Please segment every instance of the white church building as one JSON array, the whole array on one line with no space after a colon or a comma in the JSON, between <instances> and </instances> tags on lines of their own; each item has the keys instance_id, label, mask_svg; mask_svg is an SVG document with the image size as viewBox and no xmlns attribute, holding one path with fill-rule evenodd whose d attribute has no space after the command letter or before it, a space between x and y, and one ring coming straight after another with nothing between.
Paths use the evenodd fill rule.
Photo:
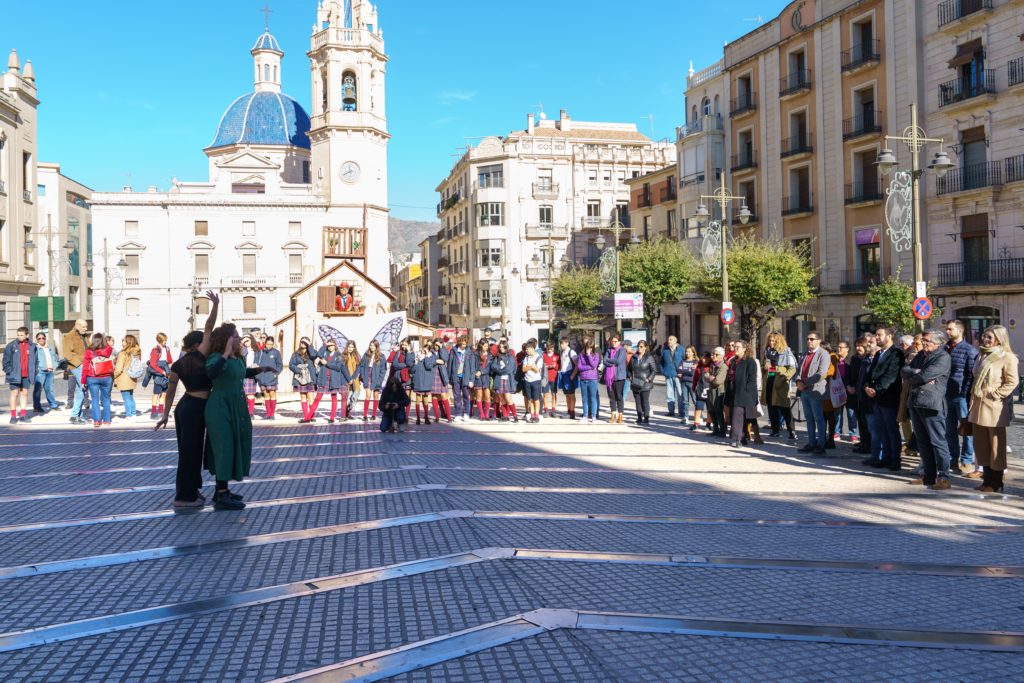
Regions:
<instances>
[{"instance_id":1,"label":"white church building","mask_svg":"<svg viewBox=\"0 0 1024 683\"><path fill-rule=\"evenodd\" d=\"M293 294L345 259L378 283L389 282L388 244L387 147L389 138L385 109L386 54L375 7L365 0L320 0L311 41L312 115L282 91L281 64L284 54L269 28L252 46L254 89L228 104L209 147L203 150L209 160L209 178L203 182L173 182L171 189L93 194L94 297L93 304L95 327L118 338L125 333L137 335L146 349L157 332L165 332L176 346L185 333L204 324L209 302L200 294L209 287L222 293L221 318L244 328L268 329L291 312ZM352 293L358 301L367 282L351 282ZM326 308L334 299L325 295L320 298ZM321 288L340 283L322 282Z\"/></svg>"}]
</instances>

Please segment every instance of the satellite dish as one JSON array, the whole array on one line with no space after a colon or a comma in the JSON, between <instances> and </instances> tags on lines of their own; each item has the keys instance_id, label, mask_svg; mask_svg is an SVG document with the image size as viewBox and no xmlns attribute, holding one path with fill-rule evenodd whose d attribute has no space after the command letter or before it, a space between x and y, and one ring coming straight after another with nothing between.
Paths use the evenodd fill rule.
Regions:
<instances>
[{"instance_id":1,"label":"satellite dish","mask_svg":"<svg viewBox=\"0 0 1024 683\"><path fill-rule=\"evenodd\" d=\"M539 115L539 119L542 120L542 121L547 119L546 113L542 111L541 111Z\"/></svg>"}]
</instances>

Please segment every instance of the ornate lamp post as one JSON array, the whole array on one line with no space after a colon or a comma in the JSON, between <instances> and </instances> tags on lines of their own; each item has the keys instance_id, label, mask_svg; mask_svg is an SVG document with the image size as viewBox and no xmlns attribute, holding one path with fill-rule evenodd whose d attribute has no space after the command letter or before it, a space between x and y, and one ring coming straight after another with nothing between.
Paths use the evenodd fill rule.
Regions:
<instances>
[{"instance_id":1,"label":"ornate lamp post","mask_svg":"<svg viewBox=\"0 0 1024 683\"><path fill-rule=\"evenodd\" d=\"M728 223L723 224L728 206L733 201L741 202L740 210L737 216L741 224L747 225L752 215L744 197L732 196L725 187L723 178L719 188L711 195L702 195L694 217L699 221L706 220L711 216L705 201L710 199L719 205L721 219L711 221L705 230L702 251L703 264L710 275L721 275L723 287L723 305L730 301L727 260ZM726 324L727 329L731 326Z\"/></svg>"},{"instance_id":2,"label":"ornate lamp post","mask_svg":"<svg viewBox=\"0 0 1024 683\"><path fill-rule=\"evenodd\" d=\"M614 261L614 295L621 292L621 276L618 249L621 239L621 234L627 230L632 230L624 225L616 218L609 229L615 236L615 242L605 250L606 243L603 233L599 233L594 245L600 250L604 250L601 260L602 276L605 266L611 266L610 262ZM640 240L634 233L630 239L630 244L639 244ZM617 319L616 324L617 331L621 336L622 328L622 321Z\"/></svg>"},{"instance_id":3,"label":"ornate lamp post","mask_svg":"<svg viewBox=\"0 0 1024 683\"><path fill-rule=\"evenodd\" d=\"M927 143L938 143L940 147L928 167L940 178L955 166L942 148L945 141L941 138L928 138L924 130L918 125L916 104L911 104L911 125L905 129L902 136L885 136L887 143L893 140L904 143L911 153L911 172L897 170L897 159L892 150L887 147L878 154L876 164L883 175L895 173L887 191L886 216L888 232L894 248L898 253L911 246L913 252L915 285L925 281L920 235L920 200L919 181L924 172L919 166L919 153ZM918 321L918 328L923 330L923 321Z\"/></svg>"},{"instance_id":4,"label":"ornate lamp post","mask_svg":"<svg viewBox=\"0 0 1024 683\"><path fill-rule=\"evenodd\" d=\"M109 311L110 303L119 301L123 290L123 279L120 271L128 265L122 254L113 269L109 266L110 257L113 253L107 246L107 239L104 237L104 249L97 254L104 257L104 334L109 334ZM111 292L111 286L116 281L121 281L121 288ZM91 258L85 264L88 270L92 269L95 264Z\"/></svg>"}]
</instances>

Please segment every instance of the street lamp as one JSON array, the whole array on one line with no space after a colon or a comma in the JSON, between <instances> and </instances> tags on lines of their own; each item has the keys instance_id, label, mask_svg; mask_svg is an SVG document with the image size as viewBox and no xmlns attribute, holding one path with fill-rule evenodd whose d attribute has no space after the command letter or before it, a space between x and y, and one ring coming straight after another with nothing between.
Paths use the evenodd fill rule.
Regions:
<instances>
[{"instance_id":1,"label":"street lamp","mask_svg":"<svg viewBox=\"0 0 1024 683\"><path fill-rule=\"evenodd\" d=\"M53 311L53 297L60 292L57 286L57 271L61 264L71 265L69 256L60 256L61 249L70 254L77 246L76 242L70 237L59 247L53 247L53 229L51 217L48 213L46 229L37 231L40 236L45 236L45 252L47 256L49 277L48 282L47 308L48 314L48 329L52 330L54 326ZM34 240L29 236L24 245L24 249L28 252L36 250L38 246ZM36 267L40 266L36 263Z\"/></svg>"},{"instance_id":2,"label":"street lamp","mask_svg":"<svg viewBox=\"0 0 1024 683\"><path fill-rule=\"evenodd\" d=\"M111 302L120 301L122 289L111 293L111 286L115 280L119 280L123 283L121 271L129 265L122 254L113 269L109 266L109 260L112 253L107 246L107 238L104 237L103 250L97 253L104 257L104 333L109 334L109 307ZM85 263L87 270L92 270L95 265L91 255Z\"/></svg>"},{"instance_id":3,"label":"street lamp","mask_svg":"<svg viewBox=\"0 0 1024 683\"><path fill-rule=\"evenodd\" d=\"M614 260L614 272L615 276L614 287L614 294L620 293L621 287L621 280L620 263L618 251L622 233L632 229L626 227L622 222L618 220L618 212L616 212L616 218L608 229L615 235L615 240L614 244L609 246L602 257L603 266L606 265L608 260ZM595 241L595 246L600 250L604 250L607 243L603 233L599 233ZM621 335L622 329L622 321L617 318L616 323L617 332ZM640 240L634 233L630 240L630 244L639 244Z\"/></svg>"},{"instance_id":4,"label":"street lamp","mask_svg":"<svg viewBox=\"0 0 1024 683\"><path fill-rule=\"evenodd\" d=\"M902 136L885 136L886 142L893 141L903 142L911 153L911 172L898 170L897 157L888 146L877 155L876 164L883 175L888 176L895 172L887 192L886 219L889 235L895 251L900 252L910 246L913 252L915 288L924 282L924 271L920 232L920 202L919 181L924 172L919 166L919 153L927 143L939 143L939 148L928 167L941 179L955 166L943 149L944 138L927 138L925 131L918 125L916 104L911 104L911 125L905 129ZM918 329L923 329L924 321L918 321Z\"/></svg>"},{"instance_id":5,"label":"street lamp","mask_svg":"<svg viewBox=\"0 0 1024 683\"><path fill-rule=\"evenodd\" d=\"M719 187L712 195L702 195L694 216L699 221L708 219L711 215L705 200L713 201L719 205L721 219L710 221L705 232L702 253L705 266L709 272L721 272L723 290L722 288L723 309L730 300L727 259L728 224L722 225L729 204L735 200L741 203L737 217L742 225L747 225L752 215L744 197L732 196L724 186L724 176ZM731 324L726 324L727 330Z\"/></svg>"}]
</instances>

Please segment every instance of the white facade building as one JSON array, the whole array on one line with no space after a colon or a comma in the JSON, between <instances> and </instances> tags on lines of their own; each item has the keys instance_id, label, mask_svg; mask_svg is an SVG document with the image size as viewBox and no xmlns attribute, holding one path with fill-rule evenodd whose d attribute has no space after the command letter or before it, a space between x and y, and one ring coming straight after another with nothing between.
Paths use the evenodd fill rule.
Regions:
<instances>
[{"instance_id":1,"label":"white facade building","mask_svg":"<svg viewBox=\"0 0 1024 683\"><path fill-rule=\"evenodd\" d=\"M628 225L629 192L625 181L676 162L675 144L653 141L638 132L635 125L573 121L563 109L558 120L537 120L529 114L526 128L501 137L488 137L467 151L437 188L441 201L437 209L443 228L439 242L440 296L444 301L439 324L481 330L488 327L505 328L516 343L531 337L546 339L551 322L547 284L556 277L563 257L574 263L594 263L599 255L593 241L602 230L608 242L614 241L609 230L615 218ZM628 242L628 231L621 238Z\"/></svg>"},{"instance_id":2,"label":"white facade building","mask_svg":"<svg viewBox=\"0 0 1024 683\"><path fill-rule=\"evenodd\" d=\"M55 326L63 331L69 330L77 318L92 321L92 279L86 264L90 258L90 243L92 232L91 189L62 174L59 164L40 162L38 166L37 213L36 229L32 236L37 256L38 272L42 285L40 296L64 297L64 316L53 321Z\"/></svg>"},{"instance_id":3,"label":"white facade building","mask_svg":"<svg viewBox=\"0 0 1024 683\"><path fill-rule=\"evenodd\" d=\"M22 69L17 53L13 49L9 55L7 71L0 73L0 342L12 339L17 328L23 325L31 327L29 309L31 297L38 295L42 285L37 266L37 251L31 248L32 236L37 226L35 205L37 178L36 167L37 131L37 95L34 71L29 60Z\"/></svg>"},{"instance_id":4,"label":"white facade building","mask_svg":"<svg viewBox=\"0 0 1024 683\"><path fill-rule=\"evenodd\" d=\"M365 0L324 0L318 9L310 49L313 116L282 91L280 64L284 54L269 31L260 36L252 49L255 89L232 102L220 121L213 143L203 151L209 158L209 179L204 182L174 182L169 191L97 193L93 196L95 235L94 304L96 328L115 334L131 333L148 343L157 332L166 332L173 343L204 322L209 302L199 295L208 287L222 292L221 319L235 322L241 329L268 328L291 311L290 294L324 271L328 259L350 259L373 280L388 281L387 133L384 100L386 54L375 8Z\"/></svg>"}]
</instances>

